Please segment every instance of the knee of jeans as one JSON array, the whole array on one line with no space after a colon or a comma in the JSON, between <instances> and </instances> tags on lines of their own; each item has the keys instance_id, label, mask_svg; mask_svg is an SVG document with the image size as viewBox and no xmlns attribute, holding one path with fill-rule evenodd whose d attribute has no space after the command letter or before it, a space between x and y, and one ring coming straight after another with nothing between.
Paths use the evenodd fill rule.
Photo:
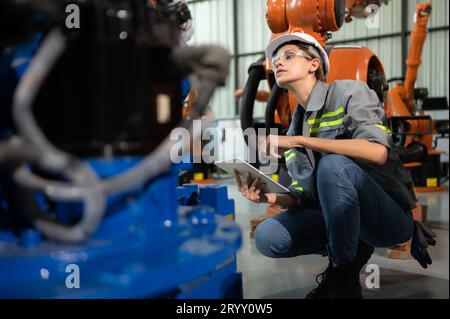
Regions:
<instances>
[{"instance_id":1,"label":"knee of jeans","mask_svg":"<svg viewBox=\"0 0 450 319\"><path fill-rule=\"evenodd\" d=\"M340 173L345 165L351 162L351 159L343 155L335 154L327 154L320 159L317 170L317 174L318 184L322 181L330 181L334 180L333 177L337 177Z\"/></svg>"},{"instance_id":2,"label":"knee of jeans","mask_svg":"<svg viewBox=\"0 0 450 319\"><path fill-rule=\"evenodd\" d=\"M259 224L255 230L254 236L256 248L264 255L268 257L275 258L279 258L284 256L288 254L291 249L292 245L292 240L291 236L287 230L280 222L273 218L269 218Z\"/></svg>"}]
</instances>

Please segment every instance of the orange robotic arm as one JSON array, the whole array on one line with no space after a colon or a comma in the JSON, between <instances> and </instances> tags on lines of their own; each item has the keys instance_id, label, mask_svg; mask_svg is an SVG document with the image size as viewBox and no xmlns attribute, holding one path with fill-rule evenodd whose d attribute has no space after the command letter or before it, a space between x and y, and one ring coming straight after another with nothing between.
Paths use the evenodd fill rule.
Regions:
<instances>
[{"instance_id":1,"label":"orange robotic arm","mask_svg":"<svg viewBox=\"0 0 450 319\"><path fill-rule=\"evenodd\" d=\"M416 17L415 15L416 22L411 34L409 54L406 62L407 66L407 69L404 82L404 98L409 110L413 110L414 92L414 87L417 77L418 69L421 63L421 57L424 44L427 34L427 30L426 30L428 22L432 9L431 3L416 4Z\"/></svg>"},{"instance_id":2,"label":"orange robotic arm","mask_svg":"<svg viewBox=\"0 0 450 319\"><path fill-rule=\"evenodd\" d=\"M397 83L397 85L389 90L389 95L391 99L390 107L392 111L394 118L399 116L404 117L412 116L412 111L414 111L414 95L415 91L414 87L417 77L418 69L421 63L421 56L424 44L427 34L426 28L428 23L432 8L430 3L416 4L416 20L411 34L410 45L407 61L406 60L407 68L405 78L403 83ZM429 120L409 120L404 123L403 131L412 133L415 132L420 133L428 131L430 126ZM432 149L432 134L407 135L402 145L407 146L415 141L422 142L430 152Z\"/></svg>"},{"instance_id":3,"label":"orange robotic arm","mask_svg":"<svg viewBox=\"0 0 450 319\"><path fill-rule=\"evenodd\" d=\"M329 0L298 0L294 1L282 0L268 0L267 5L267 11L266 16L268 25L273 34L272 38L284 33L301 32L308 33L314 37L324 46L327 39L326 32L331 31L337 31L342 25L345 13L345 1Z\"/></svg>"},{"instance_id":4,"label":"orange robotic arm","mask_svg":"<svg viewBox=\"0 0 450 319\"><path fill-rule=\"evenodd\" d=\"M352 17L361 18L366 18L372 14L374 6L379 7L382 3L387 4L390 0L293 0L268 0L266 17L268 25L275 37L283 33L302 32L310 34L314 37L325 47L325 43L327 39L327 32L338 31L342 25L344 21L350 22Z\"/></svg>"}]
</instances>

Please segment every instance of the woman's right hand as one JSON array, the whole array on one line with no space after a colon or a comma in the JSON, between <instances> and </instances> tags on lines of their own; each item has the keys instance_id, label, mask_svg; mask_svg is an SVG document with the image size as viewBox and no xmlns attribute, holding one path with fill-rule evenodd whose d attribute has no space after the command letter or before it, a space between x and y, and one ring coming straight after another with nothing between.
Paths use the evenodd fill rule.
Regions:
<instances>
[{"instance_id":1,"label":"woman's right hand","mask_svg":"<svg viewBox=\"0 0 450 319\"><path fill-rule=\"evenodd\" d=\"M268 199L266 195L262 193L260 181L259 177L253 180L249 172L243 182L239 174L235 169L234 174L238 187L238 189L244 197L251 201L258 203L267 203Z\"/></svg>"}]
</instances>

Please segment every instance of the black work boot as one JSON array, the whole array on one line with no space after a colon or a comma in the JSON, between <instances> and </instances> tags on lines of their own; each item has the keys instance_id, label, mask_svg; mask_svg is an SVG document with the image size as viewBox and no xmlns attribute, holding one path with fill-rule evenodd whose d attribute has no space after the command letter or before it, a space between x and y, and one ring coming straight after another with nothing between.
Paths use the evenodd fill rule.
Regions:
<instances>
[{"instance_id":1,"label":"black work boot","mask_svg":"<svg viewBox=\"0 0 450 319\"><path fill-rule=\"evenodd\" d=\"M359 275L361 270L370 258L374 250L374 248L360 241L358 247L357 255L353 261L344 265L338 266L333 266L331 261L325 271L316 277L316 282L318 283L318 287L311 291L305 298L308 299L363 299Z\"/></svg>"}]
</instances>

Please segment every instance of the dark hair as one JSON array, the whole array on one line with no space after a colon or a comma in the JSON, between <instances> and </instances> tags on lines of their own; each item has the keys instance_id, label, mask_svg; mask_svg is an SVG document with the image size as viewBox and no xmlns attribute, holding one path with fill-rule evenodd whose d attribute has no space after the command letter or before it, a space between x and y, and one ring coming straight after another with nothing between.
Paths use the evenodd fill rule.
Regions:
<instances>
[{"instance_id":1,"label":"dark hair","mask_svg":"<svg viewBox=\"0 0 450 319\"><path fill-rule=\"evenodd\" d=\"M302 42L297 40L293 40L284 43L277 47L274 51L274 55L276 54L281 47L288 45L294 45L296 46L307 54L310 58L310 59L314 59L314 58L318 59L320 63L318 68L315 72L315 76L317 80L325 82L325 78L322 63L323 62L321 57L316 55L315 53L311 52L308 45L306 45Z\"/></svg>"}]
</instances>

